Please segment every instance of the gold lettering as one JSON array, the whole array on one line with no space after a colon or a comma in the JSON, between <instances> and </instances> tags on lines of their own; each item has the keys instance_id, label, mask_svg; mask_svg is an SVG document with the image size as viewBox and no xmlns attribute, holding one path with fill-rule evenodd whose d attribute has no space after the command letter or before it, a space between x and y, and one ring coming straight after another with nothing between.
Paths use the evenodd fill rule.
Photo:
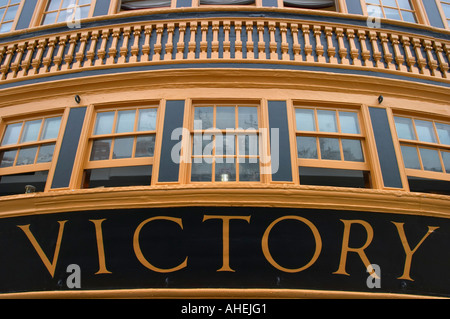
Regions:
<instances>
[{"instance_id":1,"label":"gold lettering","mask_svg":"<svg viewBox=\"0 0 450 319\"><path fill-rule=\"evenodd\" d=\"M428 231L426 234L416 246L412 251L410 247L405 234L404 227L404 223L400 223L392 222L396 227L400 237L406 256L403 275L396 279L404 279L414 281L410 276L411 264L413 255L422 244L429 235L435 231L438 227L434 227L428 226Z\"/></svg>"},{"instance_id":2,"label":"gold lettering","mask_svg":"<svg viewBox=\"0 0 450 319\"><path fill-rule=\"evenodd\" d=\"M62 237L64 229L64 226L67 220L63 221L57 221L60 225L53 258L52 263L48 258L44 252L34 236L30 230L30 225L16 226L23 230L27 237L29 239L37 253L52 277L53 279L55 271L58 258L61 244Z\"/></svg>"},{"instance_id":3,"label":"gold lettering","mask_svg":"<svg viewBox=\"0 0 450 319\"><path fill-rule=\"evenodd\" d=\"M102 222L107 219L103 219L99 220L88 220L94 223L96 233L97 247L98 251L99 265L99 270L94 274L110 274L111 272L107 270L106 266L105 257L103 238L102 229Z\"/></svg>"},{"instance_id":4,"label":"gold lettering","mask_svg":"<svg viewBox=\"0 0 450 319\"><path fill-rule=\"evenodd\" d=\"M346 272L346 268L347 254L350 252L356 252L360 257L364 264L366 268L371 264L366 255L364 251L370 244L373 238L373 229L369 223L365 221L361 220L340 220L345 224L343 239L340 262L338 270L332 274L339 274L350 275ZM358 248L352 248L348 247L349 243L350 229L353 224L358 224L362 225L365 229L367 234L367 238L366 243L362 247ZM371 273L372 276L378 279L378 277L375 273Z\"/></svg>"},{"instance_id":5,"label":"gold lettering","mask_svg":"<svg viewBox=\"0 0 450 319\"><path fill-rule=\"evenodd\" d=\"M139 236L140 232L144 225L152 221L157 220L166 220L171 221L176 223L183 229L182 221L181 218L177 218L161 216L153 217L146 220L141 223L137 228L134 234L133 241L133 246L136 256L141 263L143 265L149 269L156 272L163 273L175 272L186 267L188 258L187 256L184 261L179 265L173 268L167 269L162 269L154 266L144 257L140 248L139 240Z\"/></svg>"},{"instance_id":6,"label":"gold lettering","mask_svg":"<svg viewBox=\"0 0 450 319\"><path fill-rule=\"evenodd\" d=\"M229 224L231 219L237 219L244 220L250 223L250 216L220 216L204 215L203 222L207 220L214 219L221 219L223 224L223 236L222 234L223 240L223 264L221 268L216 271L226 271L235 272L235 270L231 269L229 263Z\"/></svg>"},{"instance_id":7,"label":"gold lettering","mask_svg":"<svg viewBox=\"0 0 450 319\"><path fill-rule=\"evenodd\" d=\"M321 252L322 246L322 242L320 234L318 230L313 223L306 219L298 216L285 216L279 218L272 222L266 230L262 238L262 250L265 257L270 264L281 271L291 273L300 272L308 268L315 263ZM313 256L311 260L304 266L296 269L292 269L286 268L281 266L275 261L270 253L268 244L270 232L275 225L279 222L287 219L291 219L300 221L307 225L311 230L313 234L315 242L315 251Z\"/></svg>"}]
</instances>

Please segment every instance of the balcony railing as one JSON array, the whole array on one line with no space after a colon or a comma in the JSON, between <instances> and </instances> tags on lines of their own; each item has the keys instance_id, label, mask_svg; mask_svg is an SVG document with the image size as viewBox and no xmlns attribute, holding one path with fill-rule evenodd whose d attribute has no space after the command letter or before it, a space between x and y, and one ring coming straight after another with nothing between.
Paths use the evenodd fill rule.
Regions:
<instances>
[{"instance_id":1,"label":"balcony railing","mask_svg":"<svg viewBox=\"0 0 450 319\"><path fill-rule=\"evenodd\" d=\"M340 68L390 73L447 82L449 77L450 42L412 33L348 25L332 25L324 22L296 21L263 18L241 19L199 19L195 21L172 21L150 22L108 26L99 28L77 29L67 32L57 33L0 44L0 84L35 78L102 68L165 64L214 63L267 63L293 65L304 65L331 68Z\"/></svg>"}]
</instances>

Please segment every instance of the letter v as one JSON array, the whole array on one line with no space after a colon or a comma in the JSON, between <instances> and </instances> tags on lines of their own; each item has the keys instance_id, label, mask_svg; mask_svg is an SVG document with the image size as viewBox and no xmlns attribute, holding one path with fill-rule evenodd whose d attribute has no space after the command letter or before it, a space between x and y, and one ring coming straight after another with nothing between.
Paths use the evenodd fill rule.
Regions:
<instances>
[{"instance_id":1,"label":"letter v","mask_svg":"<svg viewBox=\"0 0 450 319\"><path fill-rule=\"evenodd\" d=\"M64 221L58 221L59 225L60 224L58 236L52 262L50 262L48 258L44 252L34 236L30 230L30 225L16 226L23 230L26 235L30 241L47 269L52 277L53 279L55 271L59 253L61 244L62 237L64 229L64 224L68 221L66 220Z\"/></svg>"}]
</instances>

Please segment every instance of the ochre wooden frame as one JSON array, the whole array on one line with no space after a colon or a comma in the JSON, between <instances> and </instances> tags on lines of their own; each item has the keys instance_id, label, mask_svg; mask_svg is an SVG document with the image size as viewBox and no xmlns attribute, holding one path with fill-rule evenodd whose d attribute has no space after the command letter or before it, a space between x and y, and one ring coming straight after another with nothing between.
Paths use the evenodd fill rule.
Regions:
<instances>
[{"instance_id":1,"label":"ochre wooden frame","mask_svg":"<svg viewBox=\"0 0 450 319\"><path fill-rule=\"evenodd\" d=\"M26 0L21 0L21 1L18 6L18 9L16 13L16 16L14 17L13 24L12 24L10 32L16 30L17 24L23 8L25 1ZM9 5L6 5L6 8L9 8ZM0 21L0 28L2 24L1 22L3 21Z\"/></svg>"}]
</instances>

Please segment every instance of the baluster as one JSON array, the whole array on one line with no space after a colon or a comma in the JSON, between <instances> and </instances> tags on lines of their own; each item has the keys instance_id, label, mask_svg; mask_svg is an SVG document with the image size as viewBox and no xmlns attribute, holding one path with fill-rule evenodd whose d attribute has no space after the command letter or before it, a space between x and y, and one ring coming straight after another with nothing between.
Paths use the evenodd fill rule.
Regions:
<instances>
[{"instance_id":1,"label":"baluster","mask_svg":"<svg viewBox=\"0 0 450 319\"><path fill-rule=\"evenodd\" d=\"M55 37L53 37L49 40L48 45L48 49L46 57L43 58L44 72L44 73L48 73L50 71L50 67L51 63L52 63L54 50L57 42L57 38Z\"/></svg>"},{"instance_id":2,"label":"baluster","mask_svg":"<svg viewBox=\"0 0 450 319\"><path fill-rule=\"evenodd\" d=\"M450 61L450 44L445 44L444 47L445 54L447 55L447 60Z\"/></svg>"},{"instance_id":3,"label":"baluster","mask_svg":"<svg viewBox=\"0 0 450 319\"><path fill-rule=\"evenodd\" d=\"M132 63L137 62L139 53L139 43L141 32L141 26L134 26L133 30L134 40L133 44L131 48L131 56L129 62Z\"/></svg>"},{"instance_id":4,"label":"baluster","mask_svg":"<svg viewBox=\"0 0 450 319\"><path fill-rule=\"evenodd\" d=\"M243 47L242 40L242 22L240 21L234 22L236 39L235 42L235 59L242 59L243 55L242 54L242 45Z\"/></svg>"},{"instance_id":5,"label":"baluster","mask_svg":"<svg viewBox=\"0 0 450 319\"><path fill-rule=\"evenodd\" d=\"M386 64L386 68L391 70L394 69L395 69L395 65L392 63L393 59L393 57L389 50L387 42L388 42L387 34L385 33L380 33L380 39L381 41L384 54L384 60Z\"/></svg>"},{"instance_id":6,"label":"baluster","mask_svg":"<svg viewBox=\"0 0 450 319\"><path fill-rule=\"evenodd\" d=\"M106 30L103 30L101 35L102 41L101 46L97 53L98 58L95 62L95 66L99 66L104 64L104 59L106 56L106 47L109 37L110 32L109 29L104 29Z\"/></svg>"},{"instance_id":7,"label":"baluster","mask_svg":"<svg viewBox=\"0 0 450 319\"><path fill-rule=\"evenodd\" d=\"M91 42L90 47L87 53L86 52L86 57L87 61L84 64L84 66L93 66L95 57L97 44L99 36L99 31L93 31L91 34Z\"/></svg>"},{"instance_id":8,"label":"baluster","mask_svg":"<svg viewBox=\"0 0 450 319\"><path fill-rule=\"evenodd\" d=\"M108 57L106 63L107 64L114 64L115 62L115 58L117 54L118 50L117 49L118 41L121 31L120 29L114 29L112 33L112 37L113 37L111 45L108 51Z\"/></svg>"},{"instance_id":9,"label":"baluster","mask_svg":"<svg viewBox=\"0 0 450 319\"><path fill-rule=\"evenodd\" d=\"M440 71L438 69L437 71L438 65L438 64L436 60L434 58L431 51L432 49L432 44L430 40L424 40L423 42L427 58L428 58L428 65L431 71L431 75L434 76L441 78L442 78L442 75Z\"/></svg>"},{"instance_id":10,"label":"baluster","mask_svg":"<svg viewBox=\"0 0 450 319\"><path fill-rule=\"evenodd\" d=\"M190 25L190 40L188 46L188 59L195 59L196 43L196 42L197 22L191 22Z\"/></svg>"},{"instance_id":11,"label":"baluster","mask_svg":"<svg viewBox=\"0 0 450 319\"><path fill-rule=\"evenodd\" d=\"M5 80L7 76L9 70L13 55L16 49L16 44L12 44L7 47L6 56L6 57L3 63L0 68L1 76L1 80Z\"/></svg>"},{"instance_id":12,"label":"baluster","mask_svg":"<svg viewBox=\"0 0 450 319\"><path fill-rule=\"evenodd\" d=\"M0 49L0 65L2 65L3 59L6 53L7 49L7 47L3 46L1 46Z\"/></svg>"},{"instance_id":13,"label":"baluster","mask_svg":"<svg viewBox=\"0 0 450 319\"><path fill-rule=\"evenodd\" d=\"M120 56L118 59L118 64L122 64L126 63L126 59L128 52L128 46L129 38L131 34L131 27L127 27L123 29L123 40L122 45L119 52Z\"/></svg>"},{"instance_id":14,"label":"baluster","mask_svg":"<svg viewBox=\"0 0 450 319\"><path fill-rule=\"evenodd\" d=\"M434 41L434 46L439 63L440 68L442 72L442 76L445 78L448 78L448 74L447 73L449 69L449 65L445 60L442 54L443 50L443 48L441 42Z\"/></svg>"},{"instance_id":15,"label":"baluster","mask_svg":"<svg viewBox=\"0 0 450 319\"><path fill-rule=\"evenodd\" d=\"M17 53L15 61L12 63L11 64L10 68L13 72L13 78L16 78L19 70L20 64L22 60L24 51L25 51L26 45L26 44L27 43L23 42L19 44L16 50Z\"/></svg>"},{"instance_id":16,"label":"baluster","mask_svg":"<svg viewBox=\"0 0 450 319\"><path fill-rule=\"evenodd\" d=\"M390 38L391 40L395 56L395 59L397 66L398 71L407 72L407 67L402 63L405 62L405 58L401 53L399 47L399 36L394 34L391 34Z\"/></svg>"},{"instance_id":17,"label":"baluster","mask_svg":"<svg viewBox=\"0 0 450 319\"><path fill-rule=\"evenodd\" d=\"M174 48L173 39L175 27L174 24L168 24L167 27L167 42L165 45L165 51L164 60L172 60L173 46Z\"/></svg>"},{"instance_id":18,"label":"baluster","mask_svg":"<svg viewBox=\"0 0 450 319\"><path fill-rule=\"evenodd\" d=\"M298 41L298 25L296 24L291 24L290 29L291 27L291 32L293 40L293 48L294 60L296 61L300 61L302 60L301 51L301 47Z\"/></svg>"},{"instance_id":19,"label":"baluster","mask_svg":"<svg viewBox=\"0 0 450 319\"><path fill-rule=\"evenodd\" d=\"M318 58L318 62L326 63L326 60L324 56L324 48L321 42L321 35L322 31L321 30L321 26L313 26L313 30L316 42L316 54Z\"/></svg>"},{"instance_id":20,"label":"baluster","mask_svg":"<svg viewBox=\"0 0 450 319\"><path fill-rule=\"evenodd\" d=\"M326 35L327 41L327 45L328 47L327 52L329 59L329 63L336 64L338 63L338 61L336 57L336 49L334 46L332 38L333 32L333 31L332 27L325 27L324 30Z\"/></svg>"},{"instance_id":21,"label":"baluster","mask_svg":"<svg viewBox=\"0 0 450 319\"><path fill-rule=\"evenodd\" d=\"M230 51L231 47L230 42L230 21L224 21L223 24L224 37L223 46L223 58L226 59L230 59L231 55Z\"/></svg>"},{"instance_id":22,"label":"baluster","mask_svg":"<svg viewBox=\"0 0 450 319\"><path fill-rule=\"evenodd\" d=\"M278 60L277 45L275 38L275 32L276 30L275 23L271 22L268 25L270 41L269 43L270 59L273 60Z\"/></svg>"},{"instance_id":23,"label":"baluster","mask_svg":"<svg viewBox=\"0 0 450 319\"><path fill-rule=\"evenodd\" d=\"M287 24L285 23L280 23L280 27L279 25L281 36L281 46L282 60L290 60L289 51L289 44L287 40Z\"/></svg>"},{"instance_id":24,"label":"baluster","mask_svg":"<svg viewBox=\"0 0 450 319\"><path fill-rule=\"evenodd\" d=\"M183 60L184 56L184 50L185 44L184 40L186 28L186 24L184 23L180 23L179 26L179 41L178 39L177 47L176 60Z\"/></svg>"},{"instance_id":25,"label":"baluster","mask_svg":"<svg viewBox=\"0 0 450 319\"><path fill-rule=\"evenodd\" d=\"M21 66L21 70L19 70L17 77L27 76L28 74L29 67L31 66L31 61L35 48L37 44L37 40L33 40L27 43L27 53L25 59L22 61Z\"/></svg>"},{"instance_id":26,"label":"baluster","mask_svg":"<svg viewBox=\"0 0 450 319\"><path fill-rule=\"evenodd\" d=\"M421 50L421 46L420 39L416 38L412 38L412 41L415 52L417 64L418 65L420 74L427 75L429 76L430 74L429 70L426 68L426 64L427 64L426 60L423 56Z\"/></svg>"},{"instance_id":27,"label":"baluster","mask_svg":"<svg viewBox=\"0 0 450 319\"><path fill-rule=\"evenodd\" d=\"M247 50L247 59L256 59L256 52L254 52L254 45L252 37L253 31L253 24L250 22L246 22L247 40L246 46ZM250 55L251 51L253 54L250 58L251 53Z\"/></svg>"},{"instance_id":28,"label":"baluster","mask_svg":"<svg viewBox=\"0 0 450 319\"><path fill-rule=\"evenodd\" d=\"M72 69L76 69L81 68L85 53L84 55L84 53L86 48L88 37L89 39L89 35L88 33L84 33L81 35L80 42L80 47L75 57L76 61L73 66Z\"/></svg>"},{"instance_id":29,"label":"baluster","mask_svg":"<svg viewBox=\"0 0 450 319\"><path fill-rule=\"evenodd\" d=\"M41 64L41 60L44 52L44 50L47 44L47 39L42 39L38 41L38 50L34 60L32 60L32 64L33 70L32 74L36 75L37 73L38 75Z\"/></svg>"},{"instance_id":30,"label":"baluster","mask_svg":"<svg viewBox=\"0 0 450 319\"><path fill-rule=\"evenodd\" d=\"M162 24L160 24L156 26L156 31L157 37L156 42L154 46L154 53L155 51L154 59L152 60L157 60L156 57L156 55L159 55L159 59L158 60L163 60L162 51L162 37L164 29L164 25Z\"/></svg>"},{"instance_id":31,"label":"baluster","mask_svg":"<svg viewBox=\"0 0 450 319\"><path fill-rule=\"evenodd\" d=\"M149 61L151 47L150 49L150 39L152 31L152 25L147 25L146 27L145 25L144 31L145 37L144 44L142 47L142 53L141 62L144 61Z\"/></svg>"},{"instance_id":32,"label":"baluster","mask_svg":"<svg viewBox=\"0 0 450 319\"><path fill-rule=\"evenodd\" d=\"M211 57L212 59L216 59L219 58L219 42L218 37L220 26L219 28L219 23L218 21L214 21L212 24L213 39L211 45Z\"/></svg>"},{"instance_id":33,"label":"baluster","mask_svg":"<svg viewBox=\"0 0 450 319\"><path fill-rule=\"evenodd\" d=\"M415 66L416 60L414 56L412 54L410 47L410 40L408 36L406 36L402 35L400 39L401 39L404 49L406 57L406 62L408 66L409 70L409 72L411 72L415 74L418 74L419 72L418 68Z\"/></svg>"},{"instance_id":34,"label":"baluster","mask_svg":"<svg viewBox=\"0 0 450 319\"><path fill-rule=\"evenodd\" d=\"M360 43L361 49L361 57L363 62L362 63L363 66L369 66L368 63L370 62L368 62L370 58L370 52L367 48L366 43L366 31L364 30L358 30L357 32Z\"/></svg>"},{"instance_id":35,"label":"baluster","mask_svg":"<svg viewBox=\"0 0 450 319\"><path fill-rule=\"evenodd\" d=\"M348 29L346 30L348 41L349 41L350 51L350 56L352 61L352 65L359 66L361 66L361 62L359 59L359 51L356 47L355 40L355 31L352 29Z\"/></svg>"},{"instance_id":36,"label":"baluster","mask_svg":"<svg viewBox=\"0 0 450 319\"><path fill-rule=\"evenodd\" d=\"M341 59L341 64L348 65L350 64L348 59L347 57L347 53L348 53L344 43L344 30L341 28L336 28L336 36L338 41L339 47L338 52Z\"/></svg>"},{"instance_id":37,"label":"baluster","mask_svg":"<svg viewBox=\"0 0 450 319\"><path fill-rule=\"evenodd\" d=\"M78 34L73 34L71 35L70 36L69 45L69 49L67 53L64 58L64 62L66 62L61 66L61 70L64 71L72 68L71 67L70 63L71 64L73 60L73 56L77 41L78 41Z\"/></svg>"},{"instance_id":38,"label":"baluster","mask_svg":"<svg viewBox=\"0 0 450 319\"><path fill-rule=\"evenodd\" d=\"M208 22L203 21L202 23L201 21L201 35L200 50L200 54L199 58L202 59L207 59L207 49L208 45L207 40L207 34L209 26L208 27Z\"/></svg>"},{"instance_id":39,"label":"baluster","mask_svg":"<svg viewBox=\"0 0 450 319\"><path fill-rule=\"evenodd\" d=\"M375 62L375 66L378 68L384 68L384 66L381 60L382 55L378 48L377 38L378 40L377 33L374 31L369 31L369 35L372 46L372 55Z\"/></svg>"},{"instance_id":40,"label":"baluster","mask_svg":"<svg viewBox=\"0 0 450 319\"><path fill-rule=\"evenodd\" d=\"M310 43L310 25L302 25L302 30L304 38L305 47L304 49L306 56L306 61L309 62L314 62L314 58L312 55L313 49L311 44Z\"/></svg>"}]
</instances>

